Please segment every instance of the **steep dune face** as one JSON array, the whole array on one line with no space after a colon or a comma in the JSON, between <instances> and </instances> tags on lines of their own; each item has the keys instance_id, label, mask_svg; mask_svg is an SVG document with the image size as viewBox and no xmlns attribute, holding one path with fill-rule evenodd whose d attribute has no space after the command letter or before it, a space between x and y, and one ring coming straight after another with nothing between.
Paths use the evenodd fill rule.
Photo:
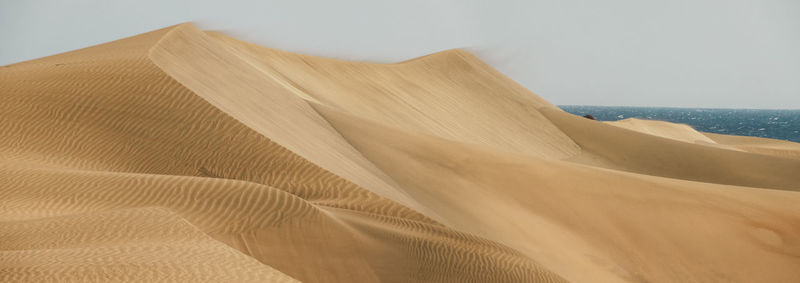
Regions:
<instances>
[{"instance_id":1,"label":"steep dune face","mask_svg":"<svg viewBox=\"0 0 800 283\"><path fill-rule=\"evenodd\" d=\"M197 92L175 79L174 67L207 80L220 80L220 76L203 77L192 61L175 58L162 68L151 60L158 49L191 43L210 49L234 67L242 61L228 49L214 50L216 43L200 44L206 38L190 26L179 26L61 55L4 67L0 79L3 136L0 140L3 159L0 214L4 221L31 221L47 218L56 223L68 223L70 215L81 214L90 217L111 210L161 206L217 241L214 245L236 249L238 256L215 256L205 249L177 254L171 245L144 245L153 251L135 257L117 256L104 252L102 243L84 245L80 259L100 260L103 264L93 266L74 261L48 273L33 257L69 257L21 243L16 245L21 251L2 254L3 261L16 263L2 268L2 277L35 282L41 276L57 275L67 280L110 280L124 276L136 277L142 272L159 272L161 280L203 277L183 269L201 267L195 262L204 258L215 266L227 266L248 257L258 262L252 272L283 278L281 273L303 281L322 282L361 281L541 281L559 281L559 277L539 267L535 262L504 246L445 227L433 220L436 215L417 205L387 177L352 149L306 102L281 89L260 88L243 102L268 107L249 111L240 104L225 104L218 101L237 92L210 92L192 83ZM185 267L157 269L141 261L170 253L172 262L187 260ZM273 78L247 68L232 74L260 78L242 82L268 87ZM235 278L224 272L207 280L250 281L246 266ZM106 229L86 230L87 237L112 237ZM58 229L47 238L35 241L53 242L52 248L60 248ZM115 273L96 273L108 265L130 266ZM139 247L134 243L118 247L117 253L131 254ZM187 229L185 245L210 243L193 240ZM265 117L247 112L275 110Z\"/></svg>"},{"instance_id":2,"label":"steep dune face","mask_svg":"<svg viewBox=\"0 0 800 283\"><path fill-rule=\"evenodd\" d=\"M610 125L566 114L464 51L453 50L394 64L351 62L294 54L258 46L184 24L97 46L0 68L0 255L0 281L88 281L339 282L689 282L792 282L800 280L800 210L796 204L800 199L800 159L793 159L798 144L699 133L683 126L661 122L631 121Z\"/></svg>"},{"instance_id":3,"label":"steep dune face","mask_svg":"<svg viewBox=\"0 0 800 283\"><path fill-rule=\"evenodd\" d=\"M215 37L242 51L251 54L253 59L268 65L281 74L282 79L307 95L313 102L364 118L409 131L432 134L460 142L487 145L505 151L541 157L564 158L577 154L580 148L536 110L540 107L555 107L502 75L467 52L460 50L445 51L405 62L394 64L378 64L342 61L290 53L266 48L233 39L217 33L211 33Z\"/></svg>"},{"instance_id":4,"label":"steep dune face","mask_svg":"<svg viewBox=\"0 0 800 283\"><path fill-rule=\"evenodd\" d=\"M391 180L380 172L342 139L310 106L286 85L277 79L278 74L270 66L249 60L246 56L227 46L219 44L191 25L181 25L173 29L152 48L149 57L170 76L200 97L260 134L269 138L306 159L348 180L420 211L425 209L416 205L392 185Z\"/></svg>"}]
</instances>

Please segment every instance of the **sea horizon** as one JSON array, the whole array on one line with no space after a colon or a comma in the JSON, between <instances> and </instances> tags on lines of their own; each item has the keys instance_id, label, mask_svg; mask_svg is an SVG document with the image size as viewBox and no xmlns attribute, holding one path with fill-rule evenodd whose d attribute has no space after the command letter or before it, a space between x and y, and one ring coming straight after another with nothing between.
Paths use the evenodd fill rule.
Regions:
<instances>
[{"instance_id":1,"label":"sea horizon","mask_svg":"<svg viewBox=\"0 0 800 283\"><path fill-rule=\"evenodd\" d=\"M580 104L556 104L557 107L597 107L620 108L655 108L678 109L702 109L725 110L765 110L788 111L800 111L800 108L746 108L724 107L704 107L696 106L698 107L682 106L640 106L618 105L602 105Z\"/></svg>"},{"instance_id":2,"label":"sea horizon","mask_svg":"<svg viewBox=\"0 0 800 283\"><path fill-rule=\"evenodd\" d=\"M758 137L800 142L800 110L788 109L750 109L716 108L654 107L619 106L564 105L557 105L564 111L581 116L586 115L591 115L596 119L602 121L616 121L631 118L666 121L676 123L686 124L701 132Z\"/></svg>"}]
</instances>

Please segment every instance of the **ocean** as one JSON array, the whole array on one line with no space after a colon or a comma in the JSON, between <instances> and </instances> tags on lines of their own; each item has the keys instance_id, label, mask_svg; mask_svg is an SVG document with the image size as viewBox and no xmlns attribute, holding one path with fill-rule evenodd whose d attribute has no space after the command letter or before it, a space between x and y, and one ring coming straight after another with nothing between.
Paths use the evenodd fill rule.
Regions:
<instances>
[{"instance_id":1,"label":"ocean","mask_svg":"<svg viewBox=\"0 0 800 283\"><path fill-rule=\"evenodd\" d=\"M590 106L560 105L559 107L567 112L581 116L589 114L602 121L614 121L629 118L636 118L652 120L659 120L687 124L699 131L723 134L760 137L800 142L800 110L772 110L750 109L723 109L687 108L635 107Z\"/></svg>"}]
</instances>

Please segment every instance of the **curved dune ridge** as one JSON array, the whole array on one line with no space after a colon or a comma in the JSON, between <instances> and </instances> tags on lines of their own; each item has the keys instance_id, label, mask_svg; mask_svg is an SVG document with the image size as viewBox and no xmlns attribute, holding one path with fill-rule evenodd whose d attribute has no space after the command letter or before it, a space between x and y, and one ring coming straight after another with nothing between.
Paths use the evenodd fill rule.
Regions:
<instances>
[{"instance_id":1,"label":"curved dune ridge","mask_svg":"<svg viewBox=\"0 0 800 283\"><path fill-rule=\"evenodd\" d=\"M565 113L462 50L450 50L391 65L343 61L274 50L183 24L88 48L0 67L0 269L1 282L86 281L293 282L800 282L800 143L700 133L685 125L637 120L603 123Z\"/></svg>"}]
</instances>

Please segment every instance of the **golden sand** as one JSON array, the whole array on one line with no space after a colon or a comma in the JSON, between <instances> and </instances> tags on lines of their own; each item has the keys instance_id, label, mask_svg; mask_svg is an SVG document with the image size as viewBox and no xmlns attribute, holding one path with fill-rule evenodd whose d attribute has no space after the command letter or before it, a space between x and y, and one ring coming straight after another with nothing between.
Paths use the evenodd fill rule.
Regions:
<instances>
[{"instance_id":1,"label":"golden sand","mask_svg":"<svg viewBox=\"0 0 800 283\"><path fill-rule=\"evenodd\" d=\"M565 113L462 50L450 50L395 64L350 62L273 50L184 24L108 43L0 68L0 282L86 281L295 282L800 282L800 143L700 133L688 126L654 121L597 122Z\"/></svg>"}]
</instances>

